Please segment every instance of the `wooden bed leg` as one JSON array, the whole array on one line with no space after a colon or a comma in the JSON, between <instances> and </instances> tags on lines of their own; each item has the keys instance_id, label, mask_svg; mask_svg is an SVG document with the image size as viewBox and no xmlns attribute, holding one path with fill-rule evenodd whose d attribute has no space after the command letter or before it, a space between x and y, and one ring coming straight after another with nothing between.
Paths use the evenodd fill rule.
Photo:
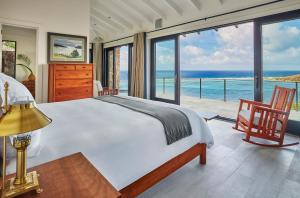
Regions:
<instances>
[{"instance_id":1,"label":"wooden bed leg","mask_svg":"<svg viewBox=\"0 0 300 198\"><path fill-rule=\"evenodd\" d=\"M202 143L200 145L200 164L205 165L206 163L206 144Z\"/></svg>"}]
</instances>

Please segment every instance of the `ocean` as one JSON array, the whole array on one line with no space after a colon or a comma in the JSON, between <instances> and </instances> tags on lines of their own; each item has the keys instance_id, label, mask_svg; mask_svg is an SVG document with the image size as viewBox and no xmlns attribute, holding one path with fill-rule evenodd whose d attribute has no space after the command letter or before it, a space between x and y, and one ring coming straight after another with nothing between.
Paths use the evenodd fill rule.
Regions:
<instances>
[{"instance_id":1,"label":"ocean","mask_svg":"<svg viewBox=\"0 0 300 198\"><path fill-rule=\"evenodd\" d=\"M224 79L226 79L226 101L237 101L241 98L254 100L254 84L253 77L254 75L252 71L181 71L181 95L195 97L200 99L200 78L202 78L201 83L201 97L204 98L211 99L224 100ZM297 83L280 82L276 82L268 80L266 78L275 77L281 77L293 75L300 74L300 70L298 71L264 71L263 75L265 77L263 85L263 92L264 102L268 102L270 99L275 85L283 86L291 88L295 88ZM157 95L174 95L174 78L173 80L174 72L170 71L157 71L156 75L157 77L156 85ZM121 71L121 82L120 86L121 90L127 90L128 84L128 75L127 71ZM300 97L300 82L299 87L298 94Z\"/></svg>"}]
</instances>

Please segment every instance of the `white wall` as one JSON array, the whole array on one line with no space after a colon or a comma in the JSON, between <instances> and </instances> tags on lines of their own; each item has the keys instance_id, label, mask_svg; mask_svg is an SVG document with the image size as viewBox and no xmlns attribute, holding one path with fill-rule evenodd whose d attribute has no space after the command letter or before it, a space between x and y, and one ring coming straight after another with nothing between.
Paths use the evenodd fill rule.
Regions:
<instances>
[{"instance_id":1,"label":"white wall","mask_svg":"<svg viewBox=\"0 0 300 198\"><path fill-rule=\"evenodd\" d=\"M2 42L0 45L0 73L2 70ZM2 26L0 22L0 41L2 41Z\"/></svg>"},{"instance_id":2,"label":"white wall","mask_svg":"<svg viewBox=\"0 0 300 198\"><path fill-rule=\"evenodd\" d=\"M47 64L47 32L54 32L68 34L80 35L89 37L89 28L90 24L89 9L89 0L21 0L0 0L0 24L13 25L34 28L37 30L37 64L36 68L37 74L36 98L37 102L47 102L47 79L45 79L48 75L43 74L42 65ZM44 89L41 89L43 85ZM43 80L42 77L45 77Z\"/></svg>"},{"instance_id":3,"label":"white wall","mask_svg":"<svg viewBox=\"0 0 300 198\"><path fill-rule=\"evenodd\" d=\"M32 61L30 67L35 75L36 75L36 30L34 29L22 28L11 26L3 25L2 30L2 40L7 40L16 41L17 48L16 51L17 54L24 54L28 56L31 60ZM29 74L28 70L23 71L25 70L21 67L16 65L16 79L21 82L21 81L26 80ZM18 63L18 59L16 62Z\"/></svg>"}]
</instances>

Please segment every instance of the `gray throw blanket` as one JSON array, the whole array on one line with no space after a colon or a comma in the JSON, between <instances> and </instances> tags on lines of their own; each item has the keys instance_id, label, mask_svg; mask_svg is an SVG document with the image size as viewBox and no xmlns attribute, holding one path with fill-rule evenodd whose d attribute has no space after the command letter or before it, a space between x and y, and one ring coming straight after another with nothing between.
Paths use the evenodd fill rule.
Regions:
<instances>
[{"instance_id":1,"label":"gray throw blanket","mask_svg":"<svg viewBox=\"0 0 300 198\"><path fill-rule=\"evenodd\" d=\"M167 143L168 145L173 143L192 134L191 126L189 120L185 114L179 110L172 108L159 105L151 104L146 103L141 101L133 100L129 98L124 98L116 96L102 96L94 99L102 100L101 101L119 105L135 111L143 113L153 117L159 120L162 124L164 126Z\"/></svg>"}]
</instances>

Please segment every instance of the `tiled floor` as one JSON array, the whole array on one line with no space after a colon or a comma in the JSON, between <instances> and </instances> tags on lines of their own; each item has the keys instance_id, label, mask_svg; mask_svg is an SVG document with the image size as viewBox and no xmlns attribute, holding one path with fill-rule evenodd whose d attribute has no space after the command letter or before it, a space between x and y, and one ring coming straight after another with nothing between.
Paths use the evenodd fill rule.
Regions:
<instances>
[{"instance_id":1,"label":"tiled floor","mask_svg":"<svg viewBox=\"0 0 300 198\"><path fill-rule=\"evenodd\" d=\"M203 166L199 165L199 160L195 159L138 197L145 198L151 197L192 198L272 198L288 198L292 197L296 198L300 198L300 146L278 149L261 147L249 144L242 141L244 134L237 132L232 129L233 123L216 120L213 120L208 122L215 139L215 144L212 148L208 149L207 158L207 164ZM286 142L299 141L299 137L287 135Z\"/></svg>"},{"instance_id":2,"label":"tiled floor","mask_svg":"<svg viewBox=\"0 0 300 198\"><path fill-rule=\"evenodd\" d=\"M239 107L239 103L238 101L232 102L234 101L229 101L225 102L221 100L205 99L201 99L194 97L185 96L181 96L181 104L182 106L190 108L195 109L200 112L208 112L217 114L223 117L229 118L232 119L236 119L237 113ZM291 110L290 119L300 121L300 111Z\"/></svg>"}]
</instances>

